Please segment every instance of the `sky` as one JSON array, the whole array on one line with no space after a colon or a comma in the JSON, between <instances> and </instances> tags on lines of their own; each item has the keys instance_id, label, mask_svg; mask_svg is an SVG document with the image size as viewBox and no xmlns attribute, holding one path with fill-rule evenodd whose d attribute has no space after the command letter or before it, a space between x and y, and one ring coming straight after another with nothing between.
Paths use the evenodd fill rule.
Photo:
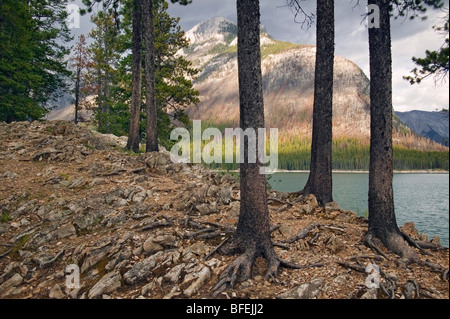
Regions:
<instances>
[{"instance_id":1,"label":"sky","mask_svg":"<svg viewBox=\"0 0 450 319\"><path fill-rule=\"evenodd\" d=\"M435 84L434 80L430 78L419 85L411 85L403 77L411 74L410 71L417 66L412 61L412 57L425 57L425 50L437 50L444 44L445 38L433 30L432 26L440 24L444 15L442 11L429 9L426 14L427 20L416 19L412 21L405 19L392 20L393 83L393 103L395 111L404 111L417 110L434 111L449 107L449 80ZM359 6L356 0L337 0L335 12L336 18L336 53L354 62L369 76L369 64L368 31L363 19L366 9L363 0ZM287 0L260 0L261 12L261 23L265 26L268 33L277 40L292 42L298 44L315 44L315 25L307 28L301 24L301 18L296 21L290 8L286 6ZM236 8L236 0L193 0L192 5L182 6L178 4L170 4L169 13L175 17L180 17L180 25L186 32L197 24L214 17L223 17L235 22L237 21ZM87 34L92 27L87 16L81 18L80 29L73 29L75 35L82 33ZM301 0L306 12L315 13L315 1ZM449 0L445 0L445 8L449 7ZM77 0L73 3L81 3Z\"/></svg>"}]
</instances>

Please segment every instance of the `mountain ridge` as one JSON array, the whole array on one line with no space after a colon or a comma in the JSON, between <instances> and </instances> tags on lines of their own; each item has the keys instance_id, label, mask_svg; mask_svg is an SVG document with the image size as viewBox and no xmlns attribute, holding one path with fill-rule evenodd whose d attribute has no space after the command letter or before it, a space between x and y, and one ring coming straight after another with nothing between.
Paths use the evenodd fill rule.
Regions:
<instances>
[{"instance_id":1,"label":"mountain ridge","mask_svg":"<svg viewBox=\"0 0 450 319\"><path fill-rule=\"evenodd\" d=\"M263 83L266 120L266 126L279 128L281 139L288 140L293 136L310 138L312 127L315 63L316 48L312 45L296 44L276 40L261 27L261 44ZM187 39L195 39L190 46L179 52L201 71L194 83L195 88L200 92L200 103L187 109L191 119L199 119L219 127L239 125L238 73L237 60L237 26L227 19L221 18L213 18L197 25L186 33ZM358 138L368 144L370 137L370 80L354 62L336 54L333 109L333 131L335 137ZM403 123L394 117L394 142L401 146L423 150L444 150L436 143L432 143L416 134Z\"/></svg>"},{"instance_id":2,"label":"mountain ridge","mask_svg":"<svg viewBox=\"0 0 450 319\"><path fill-rule=\"evenodd\" d=\"M396 116L416 133L427 138L443 145L448 146L449 138L449 115L448 111L428 112L426 111L415 110L407 112L395 112Z\"/></svg>"}]
</instances>

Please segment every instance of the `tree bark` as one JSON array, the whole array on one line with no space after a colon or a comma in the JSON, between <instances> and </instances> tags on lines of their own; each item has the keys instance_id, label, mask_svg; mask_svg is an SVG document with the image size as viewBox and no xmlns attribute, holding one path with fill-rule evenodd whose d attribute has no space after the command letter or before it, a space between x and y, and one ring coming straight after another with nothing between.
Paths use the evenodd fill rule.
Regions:
<instances>
[{"instance_id":1,"label":"tree bark","mask_svg":"<svg viewBox=\"0 0 450 319\"><path fill-rule=\"evenodd\" d=\"M392 60L390 26L390 0L369 0L369 4L376 4L380 9L380 28L369 28L370 72L371 78L370 89L371 107L370 105L371 122L370 166L369 173L369 228L365 239L371 241L372 236L379 238L388 249L397 254L408 259L414 258L414 252L410 249L397 225L394 204L393 181L393 142L392 138L393 124L392 81Z\"/></svg>"},{"instance_id":2,"label":"tree bark","mask_svg":"<svg viewBox=\"0 0 450 319\"><path fill-rule=\"evenodd\" d=\"M269 216L265 176L260 173L261 163L249 163L248 152L248 141L245 140L244 162L240 167L240 181L241 199L240 214L236 232L230 245L220 251L242 253L221 276L221 279L213 290L217 292L219 288L223 286L225 282L231 282L231 288L237 277L244 281L251 276L252 265L256 259L261 256L265 258L268 264L268 269L266 277L272 277L276 275L280 262L275 252L271 239ZM250 127L257 132L259 128L265 128L261 64L260 39L260 13L259 0L237 0L238 24L238 62L240 106L240 125L244 131Z\"/></svg>"},{"instance_id":3,"label":"tree bark","mask_svg":"<svg viewBox=\"0 0 450 319\"><path fill-rule=\"evenodd\" d=\"M260 41L260 17L259 0L238 0L238 57L239 79L240 113L240 126L244 131L250 127L257 132L259 128L265 127L261 64ZM248 163L248 141L246 138L245 143L244 163L240 165L241 199L241 204L239 222L237 227L236 238L244 243L261 243L270 238L265 176L260 173L261 163Z\"/></svg>"},{"instance_id":4,"label":"tree bark","mask_svg":"<svg viewBox=\"0 0 450 319\"><path fill-rule=\"evenodd\" d=\"M141 0L133 0L133 36L132 43L133 41L132 55L132 97L130 115L130 123L128 140L126 148L137 153L139 152L140 140L139 127L141 103L141 75L142 53L142 5Z\"/></svg>"},{"instance_id":5,"label":"tree bark","mask_svg":"<svg viewBox=\"0 0 450 319\"><path fill-rule=\"evenodd\" d=\"M157 125L157 108L155 94L155 76L154 29L153 0L143 0L144 4L143 9L144 13L145 47L145 70L146 92L146 152L159 152Z\"/></svg>"},{"instance_id":6,"label":"tree bark","mask_svg":"<svg viewBox=\"0 0 450 319\"><path fill-rule=\"evenodd\" d=\"M81 68L79 65L77 68L77 72L75 88L75 115L74 122L76 126L78 124L78 120L79 102L80 91L81 73ZM79 56L79 61L81 61L81 53Z\"/></svg>"},{"instance_id":7,"label":"tree bark","mask_svg":"<svg viewBox=\"0 0 450 319\"><path fill-rule=\"evenodd\" d=\"M333 202L332 187L332 122L333 88L334 60L335 48L334 40L335 34L334 6L334 0L317 0L317 45L315 73L315 85L313 115L313 126L310 175L303 192L305 195L314 193L320 205L324 205L329 202Z\"/></svg>"}]
</instances>

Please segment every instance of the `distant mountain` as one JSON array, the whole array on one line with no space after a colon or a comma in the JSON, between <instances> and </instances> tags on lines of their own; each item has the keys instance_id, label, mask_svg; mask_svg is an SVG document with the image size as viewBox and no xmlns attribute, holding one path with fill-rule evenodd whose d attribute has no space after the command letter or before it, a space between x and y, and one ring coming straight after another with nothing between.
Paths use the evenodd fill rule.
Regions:
<instances>
[{"instance_id":1,"label":"distant mountain","mask_svg":"<svg viewBox=\"0 0 450 319\"><path fill-rule=\"evenodd\" d=\"M275 40L261 27L262 62L266 118L267 126L278 128L286 134L307 134L311 132L313 104L315 56L316 47L308 45L299 45ZM194 85L200 92L201 103L189 109L190 117L216 123L239 124L238 72L237 59L237 26L232 22L223 18L214 18L196 26L185 34L192 44L181 53L202 71ZM355 136L368 135L370 127L369 108L369 80L357 65L345 58L336 56L334 109L335 119L334 128L337 135Z\"/></svg>"},{"instance_id":2,"label":"distant mountain","mask_svg":"<svg viewBox=\"0 0 450 319\"><path fill-rule=\"evenodd\" d=\"M448 111L433 112L419 111L412 111L408 112L394 112L400 120L409 127L417 134L418 134L443 145L449 146L449 115Z\"/></svg>"},{"instance_id":3,"label":"distant mountain","mask_svg":"<svg viewBox=\"0 0 450 319\"><path fill-rule=\"evenodd\" d=\"M261 30L261 47L266 126L279 129L280 137L285 140L294 137L311 137L312 123L316 46L300 45L279 41L270 36L262 25ZM201 103L187 110L192 119L199 119L221 127L239 126L239 102L237 52L237 26L232 22L223 18L213 18L196 26L185 34L190 41L190 46L178 52L202 70L195 82L195 88L199 90ZM334 137L356 138L368 143L370 136L370 83L368 78L356 64L341 56L336 56L335 61L334 99L333 110L333 131ZM395 120L394 142L409 148L413 145L420 149L433 149L437 144L430 143L415 134L401 122Z\"/></svg>"}]
</instances>

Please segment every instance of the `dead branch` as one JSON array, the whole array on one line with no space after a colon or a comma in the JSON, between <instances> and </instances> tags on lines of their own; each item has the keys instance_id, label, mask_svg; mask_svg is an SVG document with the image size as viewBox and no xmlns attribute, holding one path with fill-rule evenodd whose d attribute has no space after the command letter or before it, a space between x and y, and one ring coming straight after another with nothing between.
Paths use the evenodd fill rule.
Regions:
<instances>
[{"instance_id":1,"label":"dead branch","mask_svg":"<svg viewBox=\"0 0 450 319\"><path fill-rule=\"evenodd\" d=\"M125 173L128 171L125 169L116 169L112 171L113 172L101 174L97 174L97 176L101 176L106 177L112 176L119 175L123 173Z\"/></svg>"},{"instance_id":2,"label":"dead branch","mask_svg":"<svg viewBox=\"0 0 450 319\"><path fill-rule=\"evenodd\" d=\"M43 269L51 266L58 258L64 254L64 250L61 250L55 257L48 261L44 262L39 265L39 268Z\"/></svg>"},{"instance_id":3,"label":"dead branch","mask_svg":"<svg viewBox=\"0 0 450 319\"><path fill-rule=\"evenodd\" d=\"M280 263L280 266L282 266L286 268L295 269L299 270L300 269L304 269L318 267L322 267L326 265L323 263L316 263L308 265L298 265L294 263L289 262L285 260L279 259Z\"/></svg>"},{"instance_id":4,"label":"dead branch","mask_svg":"<svg viewBox=\"0 0 450 319\"><path fill-rule=\"evenodd\" d=\"M138 230L140 231L140 232L152 230L158 228L166 227L170 227L173 226L173 222L171 221L164 221L160 222L155 222L149 225L145 226Z\"/></svg>"},{"instance_id":5,"label":"dead branch","mask_svg":"<svg viewBox=\"0 0 450 319\"><path fill-rule=\"evenodd\" d=\"M381 256L377 255L359 255L357 256L353 256L348 258L348 260L366 259L371 259L379 261L383 261L385 259Z\"/></svg>"},{"instance_id":6,"label":"dead branch","mask_svg":"<svg viewBox=\"0 0 450 319\"><path fill-rule=\"evenodd\" d=\"M9 249L4 252L5 253L0 254L0 259L6 256L10 253L12 249Z\"/></svg>"},{"instance_id":7,"label":"dead branch","mask_svg":"<svg viewBox=\"0 0 450 319\"><path fill-rule=\"evenodd\" d=\"M323 227L327 229L332 230L338 231L343 233L344 231L345 233L344 226L338 227L339 226L325 225L320 225L320 227Z\"/></svg>"},{"instance_id":8,"label":"dead branch","mask_svg":"<svg viewBox=\"0 0 450 319\"><path fill-rule=\"evenodd\" d=\"M284 201L274 198L268 198L268 204L270 205L274 205L272 204L277 203L279 205L288 205L292 206L292 204L288 202Z\"/></svg>"},{"instance_id":9,"label":"dead branch","mask_svg":"<svg viewBox=\"0 0 450 319\"><path fill-rule=\"evenodd\" d=\"M210 228L205 228L187 236L188 239L193 239L198 236L206 233L210 233L215 231L214 229Z\"/></svg>"},{"instance_id":10,"label":"dead branch","mask_svg":"<svg viewBox=\"0 0 450 319\"><path fill-rule=\"evenodd\" d=\"M221 236L225 236L223 235L227 234L222 231L215 231L217 232L213 232L207 233L197 236L197 239L213 239Z\"/></svg>"},{"instance_id":11,"label":"dead branch","mask_svg":"<svg viewBox=\"0 0 450 319\"><path fill-rule=\"evenodd\" d=\"M301 239L303 239L313 230L321 226L321 224L315 222L315 223L312 224L308 226L302 230L296 235L289 239L284 241L281 242L283 243L288 243L290 244Z\"/></svg>"},{"instance_id":12,"label":"dead branch","mask_svg":"<svg viewBox=\"0 0 450 319\"><path fill-rule=\"evenodd\" d=\"M343 262L337 261L336 263L341 266L345 268L347 268L358 272L365 273L366 273L366 268L361 266L353 265L347 262Z\"/></svg>"},{"instance_id":13,"label":"dead branch","mask_svg":"<svg viewBox=\"0 0 450 319\"><path fill-rule=\"evenodd\" d=\"M286 250L289 250L290 249L289 245L286 245L281 243L273 242L273 246L282 248Z\"/></svg>"},{"instance_id":14,"label":"dead branch","mask_svg":"<svg viewBox=\"0 0 450 319\"><path fill-rule=\"evenodd\" d=\"M203 260L205 261L209 259L216 253L226 244L231 237L227 237L213 250L208 254L205 256Z\"/></svg>"},{"instance_id":15,"label":"dead branch","mask_svg":"<svg viewBox=\"0 0 450 319\"><path fill-rule=\"evenodd\" d=\"M320 236L320 233L316 233L314 237L308 242L310 245L316 245L316 243L315 243Z\"/></svg>"}]
</instances>

